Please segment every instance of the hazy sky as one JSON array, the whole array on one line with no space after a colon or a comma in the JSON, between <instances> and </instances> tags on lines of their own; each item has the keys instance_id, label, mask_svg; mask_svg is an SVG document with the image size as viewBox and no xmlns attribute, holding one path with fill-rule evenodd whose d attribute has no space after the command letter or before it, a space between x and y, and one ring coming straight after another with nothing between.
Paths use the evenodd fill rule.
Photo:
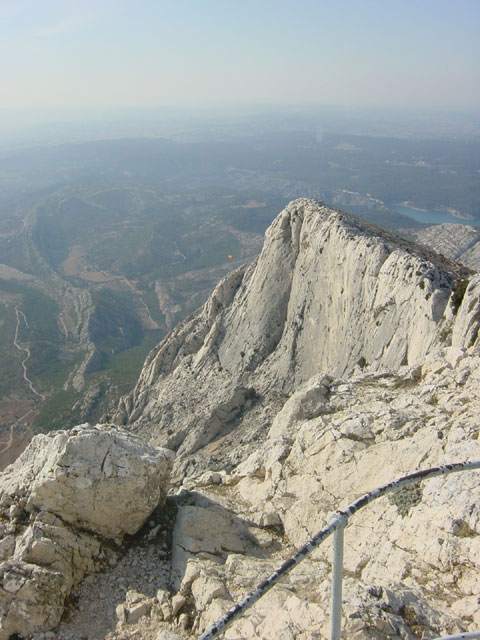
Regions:
<instances>
[{"instance_id":1,"label":"hazy sky","mask_svg":"<svg viewBox=\"0 0 480 640\"><path fill-rule=\"evenodd\" d=\"M0 107L91 107L175 105L194 106L209 103L262 103L399 106L480 109L480 0L40 0L0 0Z\"/></svg>"}]
</instances>

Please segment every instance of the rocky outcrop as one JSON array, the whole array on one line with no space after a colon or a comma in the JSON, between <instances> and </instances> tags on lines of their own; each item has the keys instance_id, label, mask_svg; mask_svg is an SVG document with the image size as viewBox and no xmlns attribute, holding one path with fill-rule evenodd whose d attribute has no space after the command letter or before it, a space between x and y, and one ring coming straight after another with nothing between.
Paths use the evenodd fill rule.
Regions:
<instances>
[{"instance_id":1,"label":"rocky outcrop","mask_svg":"<svg viewBox=\"0 0 480 640\"><path fill-rule=\"evenodd\" d=\"M289 204L267 231L264 248L257 261L230 274L219 284L208 301L196 314L179 326L149 355L135 390L121 402L117 420L126 422L153 442L177 449L177 470L185 473L186 457L225 437L234 428L236 438L247 441L272 420L287 396L319 371L338 376L348 376L357 371L394 371L401 365L418 361L445 338L443 328L451 290L459 274L459 267L414 248L406 242L370 226L351 216L315 201L301 199ZM449 323L453 322L455 314L449 313Z\"/></svg>"},{"instance_id":2,"label":"rocky outcrop","mask_svg":"<svg viewBox=\"0 0 480 640\"><path fill-rule=\"evenodd\" d=\"M285 401L250 456L242 458L243 443L238 440L231 455L242 461L234 467L210 470L199 475L194 465L173 500L177 508L170 559L159 566L151 554L161 552L163 544L142 547L150 555L141 562L130 557L123 567L102 575L102 585L116 584L119 575L126 590L113 602L109 596L110 622L108 640L136 637L153 640L170 630L184 637L196 637L267 577L328 521L332 511L345 506L367 491L404 474L446 462L480 459L479 416L480 356L476 347L451 347L434 350L417 367L403 366L394 373L357 374L345 379L321 373L315 374ZM478 605L479 582L480 498L479 471L468 472L432 479L377 500L355 514L345 531L345 566L342 635L355 640L436 637L480 628ZM226 639L272 640L282 638L309 640L329 637L331 573L331 538L263 597L225 633ZM170 575L171 593L146 585L132 593L138 561L142 574ZM77 607L91 611L101 589L86 585ZM71 624L67 635L63 624L61 638L74 640L78 626ZM104 605L98 613L105 620Z\"/></svg>"},{"instance_id":3,"label":"rocky outcrop","mask_svg":"<svg viewBox=\"0 0 480 640\"><path fill-rule=\"evenodd\" d=\"M121 402L118 416L140 435L178 450L173 483L179 490L167 503L178 511L165 522L150 518L143 547L90 588L76 589L80 610L98 613L94 635L118 640L131 637L153 640L177 631L183 637L194 637L268 576L328 521L331 512L348 504L367 491L407 473L441 463L480 459L478 416L480 411L480 279L433 253L422 250L318 202L302 200L291 203L268 230L264 250L256 262L235 271L221 281L204 307L180 325L149 355L135 391ZM367 506L355 514L345 532L344 633L349 639L434 637L478 628L480 489L477 472L470 471L413 485ZM65 435L59 434L55 452L31 461L20 482L7 473L8 514L0 549L4 555L1 604L14 621L21 607L44 612L42 597L51 596L48 625L58 616L65 593L90 566L109 559L99 534L120 536L136 513L127 488L121 490L126 510L107 519L86 507L83 491L97 493L106 512L112 495L109 477L119 477L130 464L102 444L93 455L94 471L81 464L83 445L64 447ZM331 571L331 540L306 559L226 632L226 638L311 640L328 636ZM75 638L76 629L90 630L86 621L62 624L61 639ZM151 464L156 455L151 448L140 455L156 490ZM97 608L104 586L114 583L107 606ZM74 486L78 494L79 514L69 511ZM51 503L57 493L66 517ZM132 435L135 450L141 441ZM167 467L171 457L162 452Z\"/></svg>"},{"instance_id":4,"label":"rocky outcrop","mask_svg":"<svg viewBox=\"0 0 480 640\"><path fill-rule=\"evenodd\" d=\"M430 247L449 258L460 262L464 264L468 267L476 271L480 271L480 229L474 227L462 224L448 223L436 225L409 233L414 236L418 242Z\"/></svg>"},{"instance_id":5,"label":"rocky outcrop","mask_svg":"<svg viewBox=\"0 0 480 640\"><path fill-rule=\"evenodd\" d=\"M2 495L0 502L4 507L15 499L22 501L27 512L49 511L61 517L63 521L113 539L121 538L125 533L133 534L137 531L154 508L165 499L172 456L171 452L156 450L138 438L119 429L113 425L99 425L92 427L85 423L68 431L58 431L51 434L36 436L15 464L7 468L1 478Z\"/></svg>"},{"instance_id":6,"label":"rocky outcrop","mask_svg":"<svg viewBox=\"0 0 480 640\"><path fill-rule=\"evenodd\" d=\"M138 438L112 425L81 425L71 430L36 436L14 465L9 466L0 477L0 504L2 511L0 550L0 638L6 639L13 633L25 635L55 627L62 616L65 600L74 586L88 573L115 562L118 550L104 542L105 537L119 542L125 533L133 534L139 529L155 508L165 500L169 473L172 461L172 452L155 449Z\"/></svg>"},{"instance_id":7,"label":"rocky outcrop","mask_svg":"<svg viewBox=\"0 0 480 640\"><path fill-rule=\"evenodd\" d=\"M182 549L181 566L185 567L179 589L195 603L195 628L200 630L215 622L231 605L273 572L285 558L324 526L334 510L344 507L364 493L409 472L449 462L480 459L479 416L480 357L474 349L450 347L432 352L421 367L403 367L395 374L361 375L348 380L317 373L290 398L272 423L264 443L231 473L211 473L184 483L202 493L193 495L197 510L192 544L192 526L184 526L185 515L175 530L174 543ZM353 516L345 532L344 635L350 638L416 638L428 633L433 637L477 628L480 624L477 599L479 591L480 487L478 472L471 471L429 480L376 501ZM326 542L225 633L227 638L245 637L267 639L284 637L299 638L328 637L331 572L331 543ZM224 526L215 526L202 536L200 523L214 522L221 508ZM257 541L256 549L246 543L242 527Z\"/></svg>"}]
</instances>

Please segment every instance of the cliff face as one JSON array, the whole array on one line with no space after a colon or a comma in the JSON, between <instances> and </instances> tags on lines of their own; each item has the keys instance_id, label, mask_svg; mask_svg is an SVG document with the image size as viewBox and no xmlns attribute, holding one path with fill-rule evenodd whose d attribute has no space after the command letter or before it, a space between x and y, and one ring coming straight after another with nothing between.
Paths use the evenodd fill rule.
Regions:
<instances>
[{"instance_id":1,"label":"cliff face","mask_svg":"<svg viewBox=\"0 0 480 640\"><path fill-rule=\"evenodd\" d=\"M451 223L439 224L419 230L411 233L418 242L431 247L440 252L449 258L457 261L476 271L480 271L480 230L476 227L466 225Z\"/></svg>"},{"instance_id":2,"label":"cliff face","mask_svg":"<svg viewBox=\"0 0 480 640\"><path fill-rule=\"evenodd\" d=\"M347 214L312 200L300 199L289 204L267 231L263 251L255 262L228 275L218 286L206 304L193 316L178 327L150 354L134 391L121 402L117 418L142 432L153 441L178 449L178 460L234 430L237 440L243 436L255 439L262 422L268 423L289 395L313 375L322 372L335 376L349 376L354 372L396 371L401 366L421 360L446 334L446 325L455 319L448 303L453 284L458 275L458 267L416 250L406 242L370 226Z\"/></svg>"}]
</instances>

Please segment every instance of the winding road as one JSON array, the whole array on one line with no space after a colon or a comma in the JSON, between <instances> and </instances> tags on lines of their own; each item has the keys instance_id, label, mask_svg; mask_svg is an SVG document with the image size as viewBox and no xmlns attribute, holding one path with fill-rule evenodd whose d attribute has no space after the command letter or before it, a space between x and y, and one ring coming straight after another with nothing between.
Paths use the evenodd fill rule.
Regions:
<instances>
[{"instance_id":1,"label":"winding road","mask_svg":"<svg viewBox=\"0 0 480 640\"><path fill-rule=\"evenodd\" d=\"M18 335L20 324L20 315L22 316L25 324L28 329L29 327L28 322L26 317L24 313L20 311L18 305L16 305L15 308L17 323L16 321L16 326L14 340L14 346L20 351L26 354L21 363L23 371L23 377L33 394L40 398L41 401L45 400L45 395L37 391L33 385L32 381L28 378L26 364L31 355L28 345L22 346L18 341Z\"/></svg>"},{"instance_id":2,"label":"winding road","mask_svg":"<svg viewBox=\"0 0 480 640\"><path fill-rule=\"evenodd\" d=\"M38 397L41 402L45 399L45 395L37 390L28 376L26 364L31 355L28 345L22 345L19 341L19 335L20 324L22 319L28 329L29 327L28 320L23 312L19 308L18 303L15 307L16 317L16 326L13 344L22 355L22 359L21 363L23 371L23 377L28 386L33 394ZM13 423L9 426L9 435L8 440L0 440L0 456L11 448L14 440L15 429L29 417L34 411L34 409L30 409Z\"/></svg>"}]
</instances>

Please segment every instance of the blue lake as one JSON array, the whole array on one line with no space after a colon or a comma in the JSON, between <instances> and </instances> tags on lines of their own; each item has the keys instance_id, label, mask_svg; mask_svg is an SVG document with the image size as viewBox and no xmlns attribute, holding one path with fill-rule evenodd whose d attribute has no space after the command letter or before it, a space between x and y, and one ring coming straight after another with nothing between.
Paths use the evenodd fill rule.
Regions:
<instances>
[{"instance_id":1,"label":"blue lake","mask_svg":"<svg viewBox=\"0 0 480 640\"><path fill-rule=\"evenodd\" d=\"M414 219L414 220L428 224L438 224L447 222L461 224L465 225L480 226L480 219L476 218L472 220L467 220L455 217L444 210L431 210L421 211L401 204L389 206L394 211L406 215Z\"/></svg>"}]
</instances>

